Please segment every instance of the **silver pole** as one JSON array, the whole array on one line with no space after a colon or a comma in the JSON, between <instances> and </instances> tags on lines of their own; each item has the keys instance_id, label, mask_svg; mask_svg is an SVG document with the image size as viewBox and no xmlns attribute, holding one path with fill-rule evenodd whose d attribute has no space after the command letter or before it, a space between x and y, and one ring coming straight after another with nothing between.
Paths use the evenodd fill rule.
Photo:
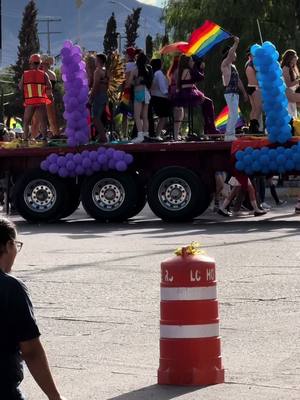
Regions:
<instances>
[{"instance_id":1,"label":"silver pole","mask_svg":"<svg viewBox=\"0 0 300 400\"><path fill-rule=\"evenodd\" d=\"M261 44L263 44L263 40L259 21L257 18L256 22L257 20L257 24L260 38L261 42Z\"/></svg>"}]
</instances>

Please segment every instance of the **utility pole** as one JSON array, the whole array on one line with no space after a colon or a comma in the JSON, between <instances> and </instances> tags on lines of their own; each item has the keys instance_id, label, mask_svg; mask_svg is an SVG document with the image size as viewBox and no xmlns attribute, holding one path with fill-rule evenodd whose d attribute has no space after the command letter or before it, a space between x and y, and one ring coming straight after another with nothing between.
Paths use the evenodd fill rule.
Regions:
<instances>
[{"instance_id":1,"label":"utility pole","mask_svg":"<svg viewBox=\"0 0 300 400\"><path fill-rule=\"evenodd\" d=\"M40 18L39 17L38 22L46 22L47 26L47 28L46 32L39 32L39 34L43 34L47 35L47 54L50 55L51 53L51 35L54 34L60 34L63 32L51 31L50 30L50 23L53 22L61 22L62 20L61 18L47 17L43 17L45 18Z\"/></svg>"}]
</instances>

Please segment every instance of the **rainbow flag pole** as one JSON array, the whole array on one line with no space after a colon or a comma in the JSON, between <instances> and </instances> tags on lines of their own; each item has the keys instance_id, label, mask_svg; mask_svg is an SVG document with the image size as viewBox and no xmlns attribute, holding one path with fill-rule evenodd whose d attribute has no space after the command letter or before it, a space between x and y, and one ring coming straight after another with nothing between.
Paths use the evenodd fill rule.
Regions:
<instances>
[{"instance_id":1,"label":"rainbow flag pole","mask_svg":"<svg viewBox=\"0 0 300 400\"><path fill-rule=\"evenodd\" d=\"M191 35L189 39L188 44L184 44L178 47L180 50L187 55L190 56L202 57L216 45L222 41L232 37L232 34L226 31L218 25L212 21L206 20L203 25L194 31Z\"/></svg>"},{"instance_id":2,"label":"rainbow flag pole","mask_svg":"<svg viewBox=\"0 0 300 400\"><path fill-rule=\"evenodd\" d=\"M229 110L228 106L225 106L218 116L216 117L215 121L215 125L218 130L223 133L226 131L226 128L229 116ZM239 115L238 122L237 120L236 128L240 128L240 127L244 126L245 123L243 118L241 115L241 111L242 110L238 109Z\"/></svg>"}]
</instances>

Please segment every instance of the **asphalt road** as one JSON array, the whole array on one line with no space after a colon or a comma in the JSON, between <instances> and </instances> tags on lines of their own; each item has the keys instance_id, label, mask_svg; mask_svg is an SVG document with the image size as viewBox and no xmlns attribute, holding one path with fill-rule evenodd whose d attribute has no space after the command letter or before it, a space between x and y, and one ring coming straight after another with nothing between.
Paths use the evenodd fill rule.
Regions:
<instances>
[{"instance_id":1,"label":"asphalt road","mask_svg":"<svg viewBox=\"0 0 300 400\"><path fill-rule=\"evenodd\" d=\"M167 224L156 218L147 208L137 217L124 224L101 224L87 218L81 210L65 222L48 225L31 225L14 216L24 246L16 261L15 274L24 280L31 292L39 325L54 375L63 394L70 400L149 400L194 399L217 400L255 400L300 399L300 284L299 271L300 259L299 216L293 214L294 203L272 210L264 217L243 216L238 218L226 219L210 212L190 224ZM226 383L207 387L157 386L157 370L159 363L160 262L171 255L176 248L196 240L200 242L207 253L216 260L223 357ZM38 400L44 398L27 371L23 388L29 400Z\"/></svg>"}]
</instances>

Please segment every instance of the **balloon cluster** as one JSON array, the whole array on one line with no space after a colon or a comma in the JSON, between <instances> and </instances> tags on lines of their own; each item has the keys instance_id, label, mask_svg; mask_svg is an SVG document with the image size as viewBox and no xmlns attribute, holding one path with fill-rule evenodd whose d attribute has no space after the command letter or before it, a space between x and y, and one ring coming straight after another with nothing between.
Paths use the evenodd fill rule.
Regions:
<instances>
[{"instance_id":1,"label":"balloon cluster","mask_svg":"<svg viewBox=\"0 0 300 400\"><path fill-rule=\"evenodd\" d=\"M253 173L260 172L264 174L273 173L285 173L291 171L300 171L300 142L289 148L286 148L282 146L275 148L262 147L261 149L256 149L249 147L242 151L240 150L235 153L236 160L235 167L237 170L245 172L248 175L252 175Z\"/></svg>"},{"instance_id":2,"label":"balloon cluster","mask_svg":"<svg viewBox=\"0 0 300 400\"><path fill-rule=\"evenodd\" d=\"M262 95L263 106L266 116L266 124L269 140L274 143L278 142L282 144L288 141L292 135L290 123L291 118L288 112L288 102L286 94L286 86L282 76L282 70L278 60L279 54L275 47L272 43L267 41L261 46L255 43L250 50L254 61L254 65L257 72L256 75Z\"/></svg>"},{"instance_id":3,"label":"balloon cluster","mask_svg":"<svg viewBox=\"0 0 300 400\"><path fill-rule=\"evenodd\" d=\"M61 71L64 84L65 94L63 98L65 109L63 116L67 122L66 134L68 138L67 141L69 146L75 146L88 143L89 139L89 129L87 121L88 113L86 106L88 99L88 83L85 63L82 59L82 54L80 46L74 45L70 40L65 41L61 51L62 63Z\"/></svg>"},{"instance_id":4,"label":"balloon cluster","mask_svg":"<svg viewBox=\"0 0 300 400\"><path fill-rule=\"evenodd\" d=\"M64 156L60 156L55 153L50 154L45 160L40 163L41 170L48 171L53 174L57 174L61 177L72 177L84 175L90 176L95 172L101 171L114 170L122 172L127 170L129 164L133 163L133 156L126 152L109 148L100 147L96 150L91 151L85 150L80 153L68 153Z\"/></svg>"}]
</instances>

